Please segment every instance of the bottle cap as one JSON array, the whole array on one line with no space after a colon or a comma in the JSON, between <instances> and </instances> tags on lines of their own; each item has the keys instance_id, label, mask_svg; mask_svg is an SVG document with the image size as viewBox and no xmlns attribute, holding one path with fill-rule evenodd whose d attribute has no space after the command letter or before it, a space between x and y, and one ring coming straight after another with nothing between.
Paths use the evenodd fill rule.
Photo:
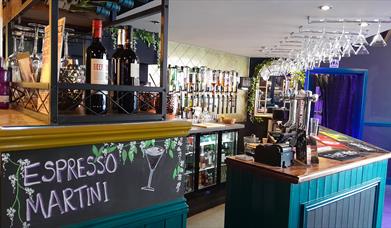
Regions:
<instances>
[{"instance_id":1,"label":"bottle cap","mask_svg":"<svg viewBox=\"0 0 391 228\"><path fill-rule=\"evenodd\" d=\"M93 19L92 22L92 32L93 38L101 38L102 36L102 20L98 19Z\"/></svg>"}]
</instances>

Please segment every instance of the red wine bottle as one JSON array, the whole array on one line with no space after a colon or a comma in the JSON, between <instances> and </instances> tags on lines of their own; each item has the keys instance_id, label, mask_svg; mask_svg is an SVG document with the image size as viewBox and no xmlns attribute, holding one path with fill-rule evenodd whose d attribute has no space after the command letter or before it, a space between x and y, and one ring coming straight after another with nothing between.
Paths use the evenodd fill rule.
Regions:
<instances>
[{"instance_id":1,"label":"red wine bottle","mask_svg":"<svg viewBox=\"0 0 391 228\"><path fill-rule=\"evenodd\" d=\"M111 61L112 72L111 83L113 85L120 85L120 74L121 68L120 70L123 54L124 56L124 30L122 29L118 29L117 34L117 48L112 56ZM115 91L113 93L113 100L116 102L112 104L112 110L115 112L119 112L120 108L120 96L119 92Z\"/></svg>"},{"instance_id":2,"label":"red wine bottle","mask_svg":"<svg viewBox=\"0 0 391 228\"><path fill-rule=\"evenodd\" d=\"M118 84L121 85L138 86L137 82L139 77L139 68L138 59L135 52L132 50L131 43L131 27L126 26L124 30L125 37L124 38L125 42L125 46L124 51L121 58L120 65L119 79ZM137 111L137 101L138 101L136 92L128 92L124 91L118 93L120 98L119 103L122 108L119 112L131 113Z\"/></svg>"},{"instance_id":3,"label":"red wine bottle","mask_svg":"<svg viewBox=\"0 0 391 228\"><path fill-rule=\"evenodd\" d=\"M102 20L94 19L92 22L92 41L91 45L87 48L86 75L86 83L106 85L108 84L108 66L107 53L104 47L101 42L102 36ZM106 91L102 91L86 90L85 94L86 108L86 113L103 114L108 111L108 98L107 100L108 92Z\"/></svg>"}]
</instances>

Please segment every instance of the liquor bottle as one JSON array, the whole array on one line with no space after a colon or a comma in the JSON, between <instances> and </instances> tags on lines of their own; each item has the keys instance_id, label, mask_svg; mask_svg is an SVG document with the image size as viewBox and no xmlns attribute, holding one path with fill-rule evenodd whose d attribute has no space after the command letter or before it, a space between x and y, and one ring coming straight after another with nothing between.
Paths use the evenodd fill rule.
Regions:
<instances>
[{"instance_id":1,"label":"liquor bottle","mask_svg":"<svg viewBox=\"0 0 391 228\"><path fill-rule=\"evenodd\" d=\"M172 92L176 92L178 90L177 85L177 71L178 67L176 66L168 68L170 69L169 80L169 91Z\"/></svg>"},{"instance_id":2,"label":"liquor bottle","mask_svg":"<svg viewBox=\"0 0 391 228\"><path fill-rule=\"evenodd\" d=\"M205 97L204 93L203 93L200 98L201 99L200 103L202 112L206 111L205 110Z\"/></svg>"},{"instance_id":3,"label":"liquor bottle","mask_svg":"<svg viewBox=\"0 0 391 228\"><path fill-rule=\"evenodd\" d=\"M212 96L211 94L212 98L212 103L211 101L212 105L212 110L211 108L212 113L215 113L215 102L216 98L215 100L216 96L215 92L212 92Z\"/></svg>"},{"instance_id":4,"label":"liquor bottle","mask_svg":"<svg viewBox=\"0 0 391 228\"><path fill-rule=\"evenodd\" d=\"M198 92L194 97L193 95L194 100L193 101L193 105L194 107L198 107L199 105L199 97Z\"/></svg>"},{"instance_id":5,"label":"liquor bottle","mask_svg":"<svg viewBox=\"0 0 391 228\"><path fill-rule=\"evenodd\" d=\"M224 84L224 72L219 71L219 92L223 92Z\"/></svg>"},{"instance_id":6,"label":"liquor bottle","mask_svg":"<svg viewBox=\"0 0 391 228\"><path fill-rule=\"evenodd\" d=\"M139 67L138 58L136 54L131 47L131 27L127 26L123 30L124 34L123 37L125 42L123 54L121 63L120 68L120 75L119 84L122 85L135 86L139 86L138 79L139 81ZM120 92L120 97L122 97L120 104L122 108L126 110L127 113L131 113L136 111L138 102L137 96L137 92L131 91L133 92L127 92L123 91L125 92Z\"/></svg>"},{"instance_id":7,"label":"liquor bottle","mask_svg":"<svg viewBox=\"0 0 391 228\"><path fill-rule=\"evenodd\" d=\"M189 105L189 100L188 93L184 93L184 98L183 107L188 107Z\"/></svg>"},{"instance_id":8,"label":"liquor bottle","mask_svg":"<svg viewBox=\"0 0 391 228\"><path fill-rule=\"evenodd\" d=\"M221 114L224 114L225 110L224 106L225 102L225 96L223 93L221 96Z\"/></svg>"},{"instance_id":9,"label":"liquor bottle","mask_svg":"<svg viewBox=\"0 0 391 228\"><path fill-rule=\"evenodd\" d=\"M111 84L114 85L120 85L120 74L121 68L120 70L123 54L124 56L124 30L122 29L118 29L117 34L117 48L112 56L111 61L112 73L111 80ZM119 105L121 99L120 92L114 90L113 95L113 99L115 102L112 106L112 110L118 113L121 108L120 107L120 103Z\"/></svg>"},{"instance_id":10,"label":"liquor bottle","mask_svg":"<svg viewBox=\"0 0 391 228\"><path fill-rule=\"evenodd\" d=\"M230 113L233 113L234 99L232 91L230 94L230 106L229 104L230 108Z\"/></svg>"},{"instance_id":11,"label":"liquor bottle","mask_svg":"<svg viewBox=\"0 0 391 228\"><path fill-rule=\"evenodd\" d=\"M231 103L229 94L226 94L226 113L229 113L229 107L231 106L230 102Z\"/></svg>"},{"instance_id":12,"label":"liquor bottle","mask_svg":"<svg viewBox=\"0 0 391 228\"><path fill-rule=\"evenodd\" d=\"M199 73L200 81L200 85L201 89L199 90L203 91L207 91L207 83L208 81L207 74L206 70L207 72L206 66L205 68L204 66L200 68L200 75Z\"/></svg>"},{"instance_id":13,"label":"liquor bottle","mask_svg":"<svg viewBox=\"0 0 391 228\"><path fill-rule=\"evenodd\" d=\"M183 76L184 86L183 90L185 91L189 91L189 67L185 66L184 68L183 66Z\"/></svg>"},{"instance_id":14,"label":"liquor bottle","mask_svg":"<svg viewBox=\"0 0 391 228\"><path fill-rule=\"evenodd\" d=\"M184 90L183 89L185 88L185 83L184 68L183 66L179 67L178 67L177 71L178 89L179 92Z\"/></svg>"},{"instance_id":15,"label":"liquor bottle","mask_svg":"<svg viewBox=\"0 0 391 228\"><path fill-rule=\"evenodd\" d=\"M189 83L188 88L188 92L192 93L194 90L194 81L193 83L194 79L194 74L193 70L189 68L189 75L188 79Z\"/></svg>"},{"instance_id":16,"label":"liquor bottle","mask_svg":"<svg viewBox=\"0 0 391 228\"><path fill-rule=\"evenodd\" d=\"M214 86L215 84L214 89L214 91L217 92L218 90L219 84L220 86L219 79L219 72L220 71L216 70L214 72Z\"/></svg>"},{"instance_id":17,"label":"liquor bottle","mask_svg":"<svg viewBox=\"0 0 391 228\"><path fill-rule=\"evenodd\" d=\"M92 22L92 35L93 39L91 45L87 48L86 75L86 83L106 85L108 84L108 66L107 53L104 47L101 42L102 36L102 20L94 19ZM108 93L107 91L102 91L86 90L85 92L86 112L88 113L105 114L108 110L108 101L107 97Z\"/></svg>"},{"instance_id":18,"label":"liquor bottle","mask_svg":"<svg viewBox=\"0 0 391 228\"><path fill-rule=\"evenodd\" d=\"M194 91L197 92L199 91L199 87L198 86L199 82L198 69L199 68L195 67L193 69L193 76L192 80L193 79L192 83L194 86Z\"/></svg>"},{"instance_id":19,"label":"liquor bottle","mask_svg":"<svg viewBox=\"0 0 391 228\"><path fill-rule=\"evenodd\" d=\"M221 107L220 102L220 94L216 93L218 94L214 96L216 96L215 107L216 105L216 114L220 114L220 108L221 110L220 105Z\"/></svg>"}]
</instances>

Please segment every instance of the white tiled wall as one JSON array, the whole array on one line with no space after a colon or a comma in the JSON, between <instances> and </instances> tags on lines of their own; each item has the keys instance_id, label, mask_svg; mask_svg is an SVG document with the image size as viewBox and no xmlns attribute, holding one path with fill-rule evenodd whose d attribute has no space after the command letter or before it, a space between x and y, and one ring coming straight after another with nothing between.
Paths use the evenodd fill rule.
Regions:
<instances>
[{"instance_id":1,"label":"white tiled wall","mask_svg":"<svg viewBox=\"0 0 391 228\"><path fill-rule=\"evenodd\" d=\"M205 48L187 44L168 41L168 64L173 65L195 67L205 66L212 69L219 70L227 71L232 70L239 72L239 76L243 77L248 77L249 63L249 58L247 57L232 54L208 48ZM244 121L246 117L246 93L239 90L238 95L238 103L237 114L231 116L235 117L239 121ZM156 66L150 66L149 72L154 75L154 79L157 83L159 80L159 75L158 70Z\"/></svg>"}]
</instances>

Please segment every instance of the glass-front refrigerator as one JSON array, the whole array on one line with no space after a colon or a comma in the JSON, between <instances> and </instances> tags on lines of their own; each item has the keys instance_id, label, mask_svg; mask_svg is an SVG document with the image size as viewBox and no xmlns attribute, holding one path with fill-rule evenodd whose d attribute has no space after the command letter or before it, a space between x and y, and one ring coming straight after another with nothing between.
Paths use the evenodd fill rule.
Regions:
<instances>
[{"instance_id":1,"label":"glass-front refrigerator","mask_svg":"<svg viewBox=\"0 0 391 228\"><path fill-rule=\"evenodd\" d=\"M237 148L238 133L236 132L224 132L222 133L221 152L221 164L220 168L221 168L220 182L226 182L227 170L227 166L225 160L227 156L231 156L236 154Z\"/></svg>"},{"instance_id":2,"label":"glass-front refrigerator","mask_svg":"<svg viewBox=\"0 0 391 228\"><path fill-rule=\"evenodd\" d=\"M195 168L195 159L196 137L192 135L187 137L186 154L185 152L186 156L185 162L186 160L185 179L186 183L185 188L185 193L188 193L194 191Z\"/></svg>"},{"instance_id":3,"label":"glass-front refrigerator","mask_svg":"<svg viewBox=\"0 0 391 228\"><path fill-rule=\"evenodd\" d=\"M210 134L206 135L200 135L200 145L199 168L199 184L198 189L202 189L209 186L216 184L217 170L217 165L218 143L218 134Z\"/></svg>"}]
</instances>

